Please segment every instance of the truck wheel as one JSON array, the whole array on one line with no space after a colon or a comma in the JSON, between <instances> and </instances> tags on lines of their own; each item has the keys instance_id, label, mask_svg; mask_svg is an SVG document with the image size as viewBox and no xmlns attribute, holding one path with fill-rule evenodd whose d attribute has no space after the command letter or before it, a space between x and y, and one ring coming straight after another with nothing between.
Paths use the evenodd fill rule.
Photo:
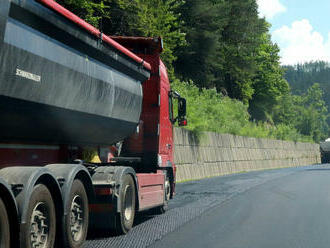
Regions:
<instances>
[{"instance_id":1,"label":"truck wheel","mask_svg":"<svg viewBox=\"0 0 330 248\"><path fill-rule=\"evenodd\" d=\"M7 211L6 212L6 208L1 198L0 201L0 247L7 248L11 247L10 246L10 229Z\"/></svg>"},{"instance_id":2,"label":"truck wheel","mask_svg":"<svg viewBox=\"0 0 330 248\"><path fill-rule=\"evenodd\" d=\"M64 247L72 248L76 248L81 247L86 239L88 228L88 221L89 215L88 204L88 200L84 185L80 180L76 179L72 184L70 196L69 201L66 207L66 212L68 213L64 221L63 235L64 241Z\"/></svg>"},{"instance_id":3,"label":"truck wheel","mask_svg":"<svg viewBox=\"0 0 330 248\"><path fill-rule=\"evenodd\" d=\"M134 220L135 214L135 193L136 195L134 182L132 176L131 176L127 174L125 175L124 175L120 192L121 206L120 211L116 216L116 230L117 234L125 234L132 228Z\"/></svg>"},{"instance_id":4,"label":"truck wheel","mask_svg":"<svg viewBox=\"0 0 330 248\"><path fill-rule=\"evenodd\" d=\"M164 200L164 205L163 205L159 207L155 208L155 214L161 214L165 213L168 209L168 203L170 199L171 193L171 188L170 181L168 177L166 177L165 184L165 190L164 195L165 193Z\"/></svg>"},{"instance_id":5,"label":"truck wheel","mask_svg":"<svg viewBox=\"0 0 330 248\"><path fill-rule=\"evenodd\" d=\"M53 200L51 195L47 187L43 184L39 184L35 186L30 199L27 212L27 223L21 231L22 236L22 240L21 247L30 248L50 248L54 247L55 238L56 230L56 221L55 208Z\"/></svg>"}]
</instances>

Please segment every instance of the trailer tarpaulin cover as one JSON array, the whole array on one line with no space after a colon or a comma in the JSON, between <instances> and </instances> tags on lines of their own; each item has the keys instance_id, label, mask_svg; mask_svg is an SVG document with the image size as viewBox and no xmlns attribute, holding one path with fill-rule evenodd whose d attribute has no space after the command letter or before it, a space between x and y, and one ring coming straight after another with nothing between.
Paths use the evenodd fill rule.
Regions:
<instances>
[{"instance_id":1,"label":"trailer tarpaulin cover","mask_svg":"<svg viewBox=\"0 0 330 248\"><path fill-rule=\"evenodd\" d=\"M0 140L17 141L44 141L57 143L94 144L111 144L124 138L134 132L140 117L142 105L142 88L141 83L150 76L150 72L137 63L124 56L74 24L54 12L31 0L21 3L14 1L5 0L0 2L0 131Z\"/></svg>"}]
</instances>

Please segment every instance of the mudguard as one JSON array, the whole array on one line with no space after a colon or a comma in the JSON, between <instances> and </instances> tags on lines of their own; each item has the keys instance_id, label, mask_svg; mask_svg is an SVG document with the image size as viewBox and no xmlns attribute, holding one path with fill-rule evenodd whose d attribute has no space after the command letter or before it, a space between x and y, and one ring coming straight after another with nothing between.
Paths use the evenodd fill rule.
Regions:
<instances>
[{"instance_id":1,"label":"mudguard","mask_svg":"<svg viewBox=\"0 0 330 248\"><path fill-rule=\"evenodd\" d=\"M19 229L18 210L17 205L13 194L11 190L9 185L3 180L0 177L0 193L1 197L4 201L8 214L10 226L10 231L11 239L10 237L11 243L11 248L18 248L19 246Z\"/></svg>"},{"instance_id":2,"label":"mudguard","mask_svg":"<svg viewBox=\"0 0 330 248\"><path fill-rule=\"evenodd\" d=\"M170 199L173 199L174 194L175 195L176 177L176 167L171 161L167 161L166 166L156 168L159 170L163 170L169 178L171 187L171 192Z\"/></svg>"},{"instance_id":3,"label":"mudguard","mask_svg":"<svg viewBox=\"0 0 330 248\"><path fill-rule=\"evenodd\" d=\"M79 178L84 185L90 203L94 202L95 194L94 189L90 175L87 169L83 166L79 164L51 164L46 166L56 177L57 179L61 181L61 190L63 201L63 207L67 205L70 195L70 191L74 180ZM64 215L67 215L66 209L64 207Z\"/></svg>"},{"instance_id":4,"label":"mudguard","mask_svg":"<svg viewBox=\"0 0 330 248\"><path fill-rule=\"evenodd\" d=\"M45 185L50 191L52 195L54 202L56 210L56 217L58 222L62 216L63 212L63 202L61 194L60 186L55 177L50 170L44 167L8 167L0 170L0 177L4 179L8 184L12 186L13 192L16 199L18 210L18 214L20 221L20 225L21 229L26 224L27 220L27 212L30 199L35 185L41 183Z\"/></svg>"},{"instance_id":5,"label":"mudguard","mask_svg":"<svg viewBox=\"0 0 330 248\"><path fill-rule=\"evenodd\" d=\"M114 185L113 189L114 191L114 195L113 193L112 198L116 212L119 212L121 208L121 200L119 196L119 193L121 189L122 183L122 179L124 175L129 174L132 176L135 185L136 193L136 208L138 211L139 207L139 198L138 183L137 179L136 174L133 168L129 167L121 166L104 166L96 169L95 173L92 177L93 183L104 182Z\"/></svg>"}]
</instances>

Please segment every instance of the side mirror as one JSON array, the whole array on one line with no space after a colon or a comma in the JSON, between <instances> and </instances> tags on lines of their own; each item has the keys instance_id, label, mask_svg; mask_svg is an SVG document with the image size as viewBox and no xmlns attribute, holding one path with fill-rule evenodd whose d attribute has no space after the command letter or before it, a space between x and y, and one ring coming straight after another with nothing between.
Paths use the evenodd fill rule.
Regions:
<instances>
[{"instance_id":1,"label":"side mirror","mask_svg":"<svg viewBox=\"0 0 330 248\"><path fill-rule=\"evenodd\" d=\"M179 98L178 101L178 114L179 118L187 116L186 115L186 99L184 98Z\"/></svg>"},{"instance_id":2,"label":"side mirror","mask_svg":"<svg viewBox=\"0 0 330 248\"><path fill-rule=\"evenodd\" d=\"M186 99L184 98L179 98L178 101L178 122L179 126L187 126L186 111Z\"/></svg>"}]
</instances>

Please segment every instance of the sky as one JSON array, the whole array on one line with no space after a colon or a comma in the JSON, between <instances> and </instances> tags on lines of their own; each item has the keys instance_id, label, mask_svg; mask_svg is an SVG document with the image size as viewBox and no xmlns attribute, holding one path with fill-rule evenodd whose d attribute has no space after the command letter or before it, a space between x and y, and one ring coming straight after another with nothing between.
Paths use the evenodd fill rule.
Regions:
<instances>
[{"instance_id":1,"label":"sky","mask_svg":"<svg viewBox=\"0 0 330 248\"><path fill-rule=\"evenodd\" d=\"M281 65L291 65L306 62L319 60L330 61L330 0L257 0L259 7L259 15L266 18L266 19L272 26L270 30L273 42L277 43L281 50L280 55L281 57Z\"/></svg>"}]
</instances>

